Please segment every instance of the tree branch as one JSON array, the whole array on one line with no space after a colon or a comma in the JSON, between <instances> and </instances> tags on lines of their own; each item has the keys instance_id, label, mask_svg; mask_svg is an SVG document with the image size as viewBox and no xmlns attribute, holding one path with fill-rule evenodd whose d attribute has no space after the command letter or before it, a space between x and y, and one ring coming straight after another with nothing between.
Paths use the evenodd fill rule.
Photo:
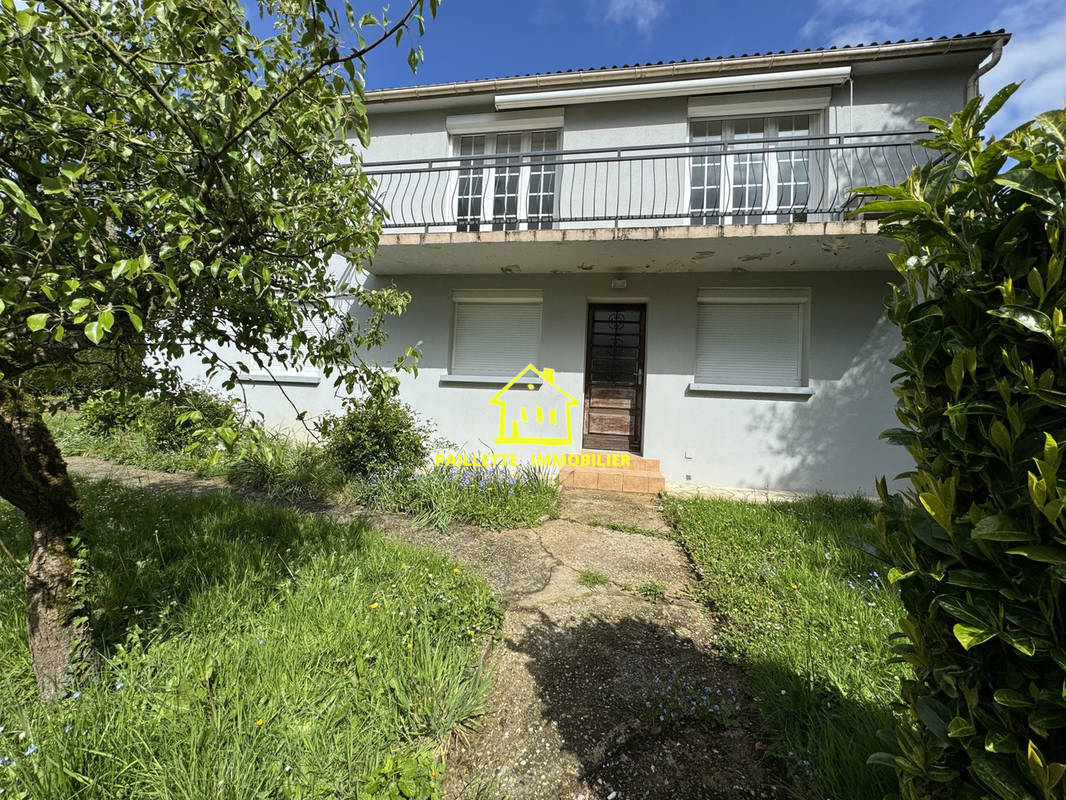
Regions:
<instances>
[{"instance_id":1,"label":"tree branch","mask_svg":"<svg viewBox=\"0 0 1066 800\"><path fill-rule=\"evenodd\" d=\"M324 69L362 58L388 39L393 37L399 29L405 26L420 5L421 0L412 0L404 16L377 39L370 44L345 56L329 60L311 68L292 86L273 99L270 103L224 143L219 152L224 152L228 147L247 133L264 118L274 112L278 106L320 72Z\"/></svg>"}]
</instances>

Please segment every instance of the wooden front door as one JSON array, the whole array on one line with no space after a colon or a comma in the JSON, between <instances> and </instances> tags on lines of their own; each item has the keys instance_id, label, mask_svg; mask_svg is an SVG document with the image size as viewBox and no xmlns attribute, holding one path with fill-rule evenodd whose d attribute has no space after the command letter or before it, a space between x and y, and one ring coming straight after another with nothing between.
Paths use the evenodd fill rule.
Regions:
<instances>
[{"instance_id":1,"label":"wooden front door","mask_svg":"<svg viewBox=\"0 0 1066 800\"><path fill-rule=\"evenodd\" d=\"M583 447L640 453L642 445L642 427L643 419L646 305L640 304L590 304L588 314L584 398Z\"/></svg>"}]
</instances>

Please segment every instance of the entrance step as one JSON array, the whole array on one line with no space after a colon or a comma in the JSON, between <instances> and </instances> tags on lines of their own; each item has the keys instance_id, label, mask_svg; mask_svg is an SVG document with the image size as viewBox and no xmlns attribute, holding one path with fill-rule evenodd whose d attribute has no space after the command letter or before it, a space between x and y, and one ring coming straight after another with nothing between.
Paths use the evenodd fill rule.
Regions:
<instances>
[{"instance_id":1,"label":"entrance step","mask_svg":"<svg viewBox=\"0 0 1066 800\"><path fill-rule=\"evenodd\" d=\"M559 474L559 480L564 488L597 490L633 494L657 494L665 489L665 480L659 469L659 461L655 459L644 459L634 456L628 466L618 467L583 466L569 466L562 469Z\"/></svg>"},{"instance_id":2,"label":"entrance step","mask_svg":"<svg viewBox=\"0 0 1066 800\"><path fill-rule=\"evenodd\" d=\"M609 464L613 468L636 471L660 472L660 459L650 459L635 455L612 451L592 450L586 449L581 451L583 455L588 455L594 457L602 457L602 463ZM615 460L620 456L628 457L628 462L624 465L616 465Z\"/></svg>"}]
</instances>

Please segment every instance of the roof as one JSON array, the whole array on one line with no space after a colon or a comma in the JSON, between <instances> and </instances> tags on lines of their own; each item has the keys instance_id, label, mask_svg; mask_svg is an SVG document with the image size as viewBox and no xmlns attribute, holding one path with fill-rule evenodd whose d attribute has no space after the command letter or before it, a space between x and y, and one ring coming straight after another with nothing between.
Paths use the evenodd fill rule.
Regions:
<instances>
[{"instance_id":1,"label":"roof","mask_svg":"<svg viewBox=\"0 0 1066 800\"><path fill-rule=\"evenodd\" d=\"M455 82L368 90L364 99L369 103L430 98L536 88L556 88L571 85L590 85L657 78L666 79L700 75L818 65L848 64L894 58L975 51L989 52L997 43L1005 44L1012 36L1003 29L932 38L864 43L834 47L723 56L595 67Z\"/></svg>"}]
</instances>

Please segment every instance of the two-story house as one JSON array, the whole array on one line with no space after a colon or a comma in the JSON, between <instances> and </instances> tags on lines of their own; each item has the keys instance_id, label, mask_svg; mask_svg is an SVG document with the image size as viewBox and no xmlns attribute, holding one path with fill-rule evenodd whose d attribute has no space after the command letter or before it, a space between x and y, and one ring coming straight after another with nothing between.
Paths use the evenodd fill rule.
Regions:
<instances>
[{"instance_id":1,"label":"two-story house","mask_svg":"<svg viewBox=\"0 0 1066 800\"><path fill-rule=\"evenodd\" d=\"M906 469L906 454L877 440L894 423L890 357L898 351L898 335L883 315L882 299L895 275L886 256L895 243L879 236L877 219L853 213L867 199L848 192L854 186L896 183L930 155L916 141L925 129L918 117L950 115L978 92L978 77L993 64L1010 35L1000 31L923 40L582 70L371 91L366 95L372 141L364 159L386 221L368 282L410 291L410 309L390 326L390 347L422 342L419 375L403 379L401 395L462 453L623 452L640 458L648 479L625 487L649 490L668 484L869 492L876 476ZM572 414L571 445L522 444L517 421L503 444L495 441L502 428L499 391L530 364L549 373ZM332 387L304 371L286 389L298 405L318 413L339 406ZM252 383L249 398L272 422L283 422L289 406L273 386ZM581 486L618 486L580 468L564 475ZM551 388L524 375L517 388L539 393Z\"/></svg>"}]
</instances>

